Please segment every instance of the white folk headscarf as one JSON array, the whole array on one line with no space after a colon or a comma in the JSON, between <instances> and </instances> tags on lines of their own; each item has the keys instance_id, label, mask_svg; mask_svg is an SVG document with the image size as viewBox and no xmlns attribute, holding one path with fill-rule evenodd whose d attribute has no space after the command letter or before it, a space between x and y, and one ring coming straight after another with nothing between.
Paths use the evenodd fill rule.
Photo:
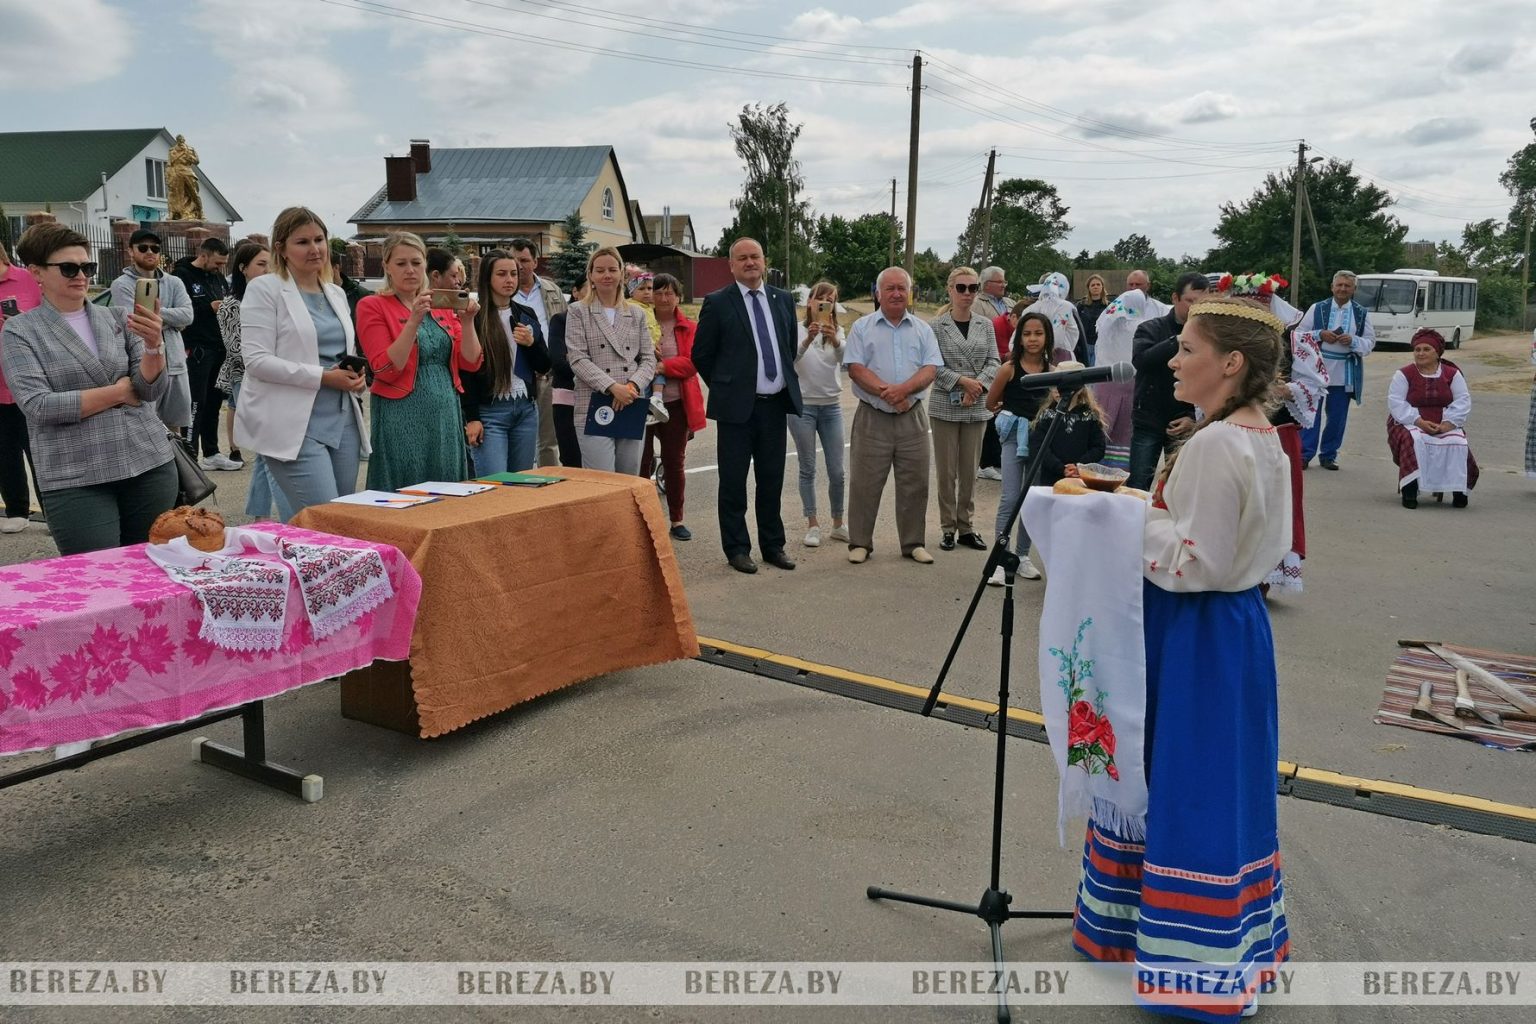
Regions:
<instances>
[{"instance_id":1,"label":"white folk headscarf","mask_svg":"<svg viewBox=\"0 0 1536 1024\"><path fill-rule=\"evenodd\" d=\"M1042 279L1037 300L1029 307L1028 312L1037 313L1045 317L1052 324L1053 344L1055 348L1070 353L1074 351L1080 336L1075 306L1065 298L1069 288L1069 282L1063 274L1053 271Z\"/></svg>"},{"instance_id":2,"label":"white folk headscarf","mask_svg":"<svg viewBox=\"0 0 1536 1024\"><path fill-rule=\"evenodd\" d=\"M1145 295L1138 289L1132 289L1121 294L1101 313L1097 323L1097 339L1094 363L1098 366L1131 361L1134 335L1141 324L1161 314L1150 306Z\"/></svg>"}]
</instances>

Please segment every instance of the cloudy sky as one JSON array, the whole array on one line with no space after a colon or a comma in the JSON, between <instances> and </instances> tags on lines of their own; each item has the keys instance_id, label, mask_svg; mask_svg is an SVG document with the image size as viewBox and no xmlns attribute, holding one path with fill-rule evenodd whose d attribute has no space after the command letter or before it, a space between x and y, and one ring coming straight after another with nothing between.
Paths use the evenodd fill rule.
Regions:
<instances>
[{"instance_id":1,"label":"cloudy sky","mask_svg":"<svg viewBox=\"0 0 1536 1024\"><path fill-rule=\"evenodd\" d=\"M743 104L785 102L804 127L798 151L815 210L852 216L889 208L892 176L904 217L912 53L925 58L917 243L948 257L982 186L987 149L999 150L999 175L1039 177L1056 184L1070 210L1070 249L1104 247L1132 231L1148 235L1163 255L1205 251L1222 202L1247 197L1268 172L1294 163L1296 139L1344 159L1394 194L1411 239L1456 237L1465 221L1506 214L1509 202L1495 180L1509 154L1532 139L1528 123L1536 113L1536 28L1528 0L1322 0L1212 5L1143 0L918 0L905 6L852 0L659 0L629 5L595 0L1 0L0 106L6 130L166 127L189 138L210 177L246 217L239 230L267 230L275 211L294 202L315 206L337 232L383 180L383 155L404 153L415 136L439 146L614 145L631 194L647 213L691 212L701 241L717 240L742 176L726 129Z\"/></svg>"}]
</instances>

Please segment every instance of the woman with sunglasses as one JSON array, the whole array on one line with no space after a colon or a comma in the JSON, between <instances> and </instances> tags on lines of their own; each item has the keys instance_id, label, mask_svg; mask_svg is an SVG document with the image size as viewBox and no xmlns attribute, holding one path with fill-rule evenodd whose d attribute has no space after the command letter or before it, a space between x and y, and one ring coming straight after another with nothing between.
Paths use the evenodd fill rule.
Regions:
<instances>
[{"instance_id":1,"label":"woman with sunglasses","mask_svg":"<svg viewBox=\"0 0 1536 1024\"><path fill-rule=\"evenodd\" d=\"M103 308L87 301L90 280L96 271L87 239L65 225L36 224L20 238L17 254L37 280L44 300L38 308L6 320L0 350L6 381L29 424L32 457L48 523L59 552L66 555L145 542L154 519L175 505L179 484L171 443L152 406L169 386L159 312L128 307Z\"/></svg>"},{"instance_id":2,"label":"woman with sunglasses","mask_svg":"<svg viewBox=\"0 0 1536 1024\"><path fill-rule=\"evenodd\" d=\"M991 319L972 315L981 283L975 269L960 266L949 273L947 288L950 303L931 323L944 363L937 371L929 407L942 534L940 550L953 551L958 544L984 551L990 546L975 528L973 491L983 438L990 416L985 399L1000 364Z\"/></svg>"}]
</instances>

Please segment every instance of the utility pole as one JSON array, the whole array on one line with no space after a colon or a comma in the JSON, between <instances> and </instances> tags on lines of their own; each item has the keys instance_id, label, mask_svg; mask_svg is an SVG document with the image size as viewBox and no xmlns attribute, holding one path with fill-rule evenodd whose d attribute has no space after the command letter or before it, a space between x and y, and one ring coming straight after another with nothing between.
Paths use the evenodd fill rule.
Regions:
<instances>
[{"instance_id":1,"label":"utility pole","mask_svg":"<svg viewBox=\"0 0 1536 1024\"><path fill-rule=\"evenodd\" d=\"M1305 155L1307 147L1304 140L1299 142L1294 186L1295 190L1290 278L1290 304L1295 307L1298 302L1300 279L1301 241L1306 165Z\"/></svg>"},{"instance_id":2,"label":"utility pole","mask_svg":"<svg viewBox=\"0 0 1536 1024\"><path fill-rule=\"evenodd\" d=\"M910 278L915 270L915 224L916 218L919 134L922 60L920 54L914 54L912 66L912 90L909 153L909 166L905 255L905 268Z\"/></svg>"},{"instance_id":3,"label":"utility pole","mask_svg":"<svg viewBox=\"0 0 1536 1024\"><path fill-rule=\"evenodd\" d=\"M888 266L894 266L896 262L897 239L896 198L897 180L894 176L891 181L890 240Z\"/></svg>"},{"instance_id":4,"label":"utility pole","mask_svg":"<svg viewBox=\"0 0 1536 1024\"><path fill-rule=\"evenodd\" d=\"M980 251L977 258L977 270L983 269L989 259L992 197L996 152L994 148L990 153L984 182L983 195L981 238Z\"/></svg>"}]
</instances>

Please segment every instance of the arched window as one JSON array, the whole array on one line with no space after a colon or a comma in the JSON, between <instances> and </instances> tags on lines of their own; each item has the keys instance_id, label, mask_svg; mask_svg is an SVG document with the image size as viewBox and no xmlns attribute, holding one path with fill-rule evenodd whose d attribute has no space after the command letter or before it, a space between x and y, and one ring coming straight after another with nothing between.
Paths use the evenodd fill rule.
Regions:
<instances>
[{"instance_id":1,"label":"arched window","mask_svg":"<svg viewBox=\"0 0 1536 1024\"><path fill-rule=\"evenodd\" d=\"M614 206L614 198L612 188L605 188L602 197L602 217L607 220L613 220L615 215Z\"/></svg>"}]
</instances>

